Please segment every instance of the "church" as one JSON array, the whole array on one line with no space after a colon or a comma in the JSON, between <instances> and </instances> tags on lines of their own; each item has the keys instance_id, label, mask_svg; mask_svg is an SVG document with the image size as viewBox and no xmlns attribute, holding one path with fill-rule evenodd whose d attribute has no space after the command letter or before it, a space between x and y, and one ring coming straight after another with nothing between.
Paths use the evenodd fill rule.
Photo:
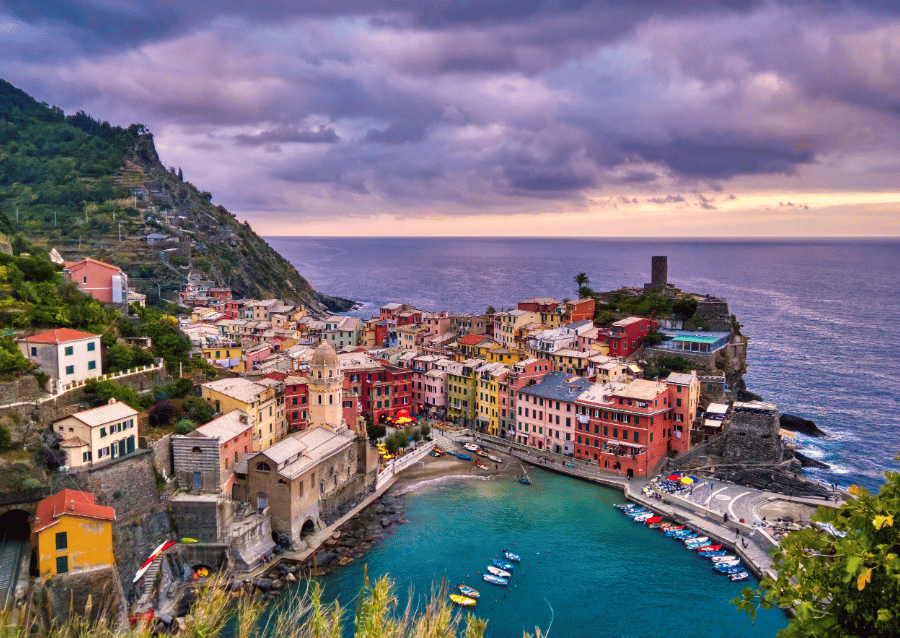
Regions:
<instances>
[{"instance_id":1,"label":"church","mask_svg":"<svg viewBox=\"0 0 900 638\"><path fill-rule=\"evenodd\" d=\"M377 453L368 445L363 418L350 426L342 417L344 375L340 369L336 351L324 341L314 350L308 374L309 420L307 429L294 433L263 451L248 456L237 469L233 498L252 503L259 513L269 513L273 533L281 544L299 548L308 534L326 526L348 511L374 488L377 476Z\"/></svg>"}]
</instances>

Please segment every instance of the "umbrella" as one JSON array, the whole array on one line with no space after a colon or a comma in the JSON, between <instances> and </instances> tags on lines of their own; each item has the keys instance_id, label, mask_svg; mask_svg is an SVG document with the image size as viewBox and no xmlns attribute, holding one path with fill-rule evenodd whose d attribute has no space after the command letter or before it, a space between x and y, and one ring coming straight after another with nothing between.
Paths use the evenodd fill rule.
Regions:
<instances>
[{"instance_id":1,"label":"umbrella","mask_svg":"<svg viewBox=\"0 0 900 638\"><path fill-rule=\"evenodd\" d=\"M695 481L691 478L686 476L680 479L681 483L685 484L686 485L691 484Z\"/></svg>"},{"instance_id":2,"label":"umbrella","mask_svg":"<svg viewBox=\"0 0 900 638\"><path fill-rule=\"evenodd\" d=\"M679 474L673 474L668 477L668 480L674 481L678 481L682 479L682 476Z\"/></svg>"}]
</instances>

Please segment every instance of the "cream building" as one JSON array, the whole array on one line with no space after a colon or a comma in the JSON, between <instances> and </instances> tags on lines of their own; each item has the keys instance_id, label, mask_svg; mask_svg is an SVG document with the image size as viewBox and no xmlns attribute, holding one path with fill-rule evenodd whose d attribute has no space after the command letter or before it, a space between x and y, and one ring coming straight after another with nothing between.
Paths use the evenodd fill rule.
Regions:
<instances>
[{"instance_id":1,"label":"cream building","mask_svg":"<svg viewBox=\"0 0 900 638\"><path fill-rule=\"evenodd\" d=\"M117 458L136 451L138 435L137 411L124 403L111 399L109 404L60 418L52 422L51 429L62 438L60 448L65 454L65 465L73 468L92 465L99 462Z\"/></svg>"},{"instance_id":2,"label":"cream building","mask_svg":"<svg viewBox=\"0 0 900 638\"><path fill-rule=\"evenodd\" d=\"M224 414L234 410L239 410L247 415L249 423L253 426L253 434L252 451L264 450L283 438L287 432L283 394L277 393L277 388L238 377L222 379L201 385L201 396L211 404L216 412Z\"/></svg>"}]
</instances>

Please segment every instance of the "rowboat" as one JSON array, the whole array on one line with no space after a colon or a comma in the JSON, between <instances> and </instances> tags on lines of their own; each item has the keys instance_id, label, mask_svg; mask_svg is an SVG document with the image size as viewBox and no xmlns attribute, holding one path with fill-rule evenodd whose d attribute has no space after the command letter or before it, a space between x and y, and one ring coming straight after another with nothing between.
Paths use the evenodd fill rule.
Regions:
<instances>
[{"instance_id":1,"label":"rowboat","mask_svg":"<svg viewBox=\"0 0 900 638\"><path fill-rule=\"evenodd\" d=\"M476 450L476 454L483 457L488 457L489 455L487 451L483 448L479 448Z\"/></svg>"},{"instance_id":2,"label":"rowboat","mask_svg":"<svg viewBox=\"0 0 900 638\"><path fill-rule=\"evenodd\" d=\"M725 554L724 552L720 555L710 557L713 562L715 563L730 560L737 558L735 555L729 554Z\"/></svg>"},{"instance_id":3,"label":"rowboat","mask_svg":"<svg viewBox=\"0 0 900 638\"><path fill-rule=\"evenodd\" d=\"M464 584L461 583L456 586L460 593L467 597L474 599L478 599L480 597L480 593L476 590Z\"/></svg>"},{"instance_id":4,"label":"rowboat","mask_svg":"<svg viewBox=\"0 0 900 638\"><path fill-rule=\"evenodd\" d=\"M508 579L496 576L487 572L486 574L483 574L483 580L496 585L500 585L504 586L508 584Z\"/></svg>"},{"instance_id":5,"label":"rowboat","mask_svg":"<svg viewBox=\"0 0 900 638\"><path fill-rule=\"evenodd\" d=\"M494 558L490 560L492 565L504 570L511 572L515 569L513 565L498 558Z\"/></svg>"},{"instance_id":6,"label":"rowboat","mask_svg":"<svg viewBox=\"0 0 900 638\"><path fill-rule=\"evenodd\" d=\"M512 552L504 550L503 555L506 559L515 562L520 562L521 559L520 556Z\"/></svg>"},{"instance_id":7,"label":"rowboat","mask_svg":"<svg viewBox=\"0 0 900 638\"><path fill-rule=\"evenodd\" d=\"M487 570L492 574L504 578L510 578L511 574L508 572L500 568L493 565L488 565Z\"/></svg>"},{"instance_id":8,"label":"rowboat","mask_svg":"<svg viewBox=\"0 0 900 638\"><path fill-rule=\"evenodd\" d=\"M460 594L450 594L449 598L453 602L458 605L468 607L476 605L476 600Z\"/></svg>"},{"instance_id":9,"label":"rowboat","mask_svg":"<svg viewBox=\"0 0 900 638\"><path fill-rule=\"evenodd\" d=\"M693 545L691 544L697 545L701 543L709 543L709 538L705 536L701 536L685 541L685 545Z\"/></svg>"},{"instance_id":10,"label":"rowboat","mask_svg":"<svg viewBox=\"0 0 900 638\"><path fill-rule=\"evenodd\" d=\"M664 531L667 532L672 532L679 531L684 529L684 525L669 525L665 527Z\"/></svg>"},{"instance_id":11,"label":"rowboat","mask_svg":"<svg viewBox=\"0 0 900 638\"><path fill-rule=\"evenodd\" d=\"M741 572L737 572L729 574L729 579L733 582L748 580L749 576L748 572L744 571L739 571Z\"/></svg>"},{"instance_id":12,"label":"rowboat","mask_svg":"<svg viewBox=\"0 0 900 638\"><path fill-rule=\"evenodd\" d=\"M454 455L459 459L462 460L471 460L471 455L458 453Z\"/></svg>"},{"instance_id":13,"label":"rowboat","mask_svg":"<svg viewBox=\"0 0 900 638\"><path fill-rule=\"evenodd\" d=\"M519 482L528 485L532 484L531 483L531 479L526 476L519 476L518 479Z\"/></svg>"},{"instance_id":14,"label":"rowboat","mask_svg":"<svg viewBox=\"0 0 900 638\"><path fill-rule=\"evenodd\" d=\"M489 469L488 466L483 463L479 460L476 460L476 466L480 469L485 470Z\"/></svg>"},{"instance_id":15,"label":"rowboat","mask_svg":"<svg viewBox=\"0 0 900 638\"><path fill-rule=\"evenodd\" d=\"M478 446L472 443L465 443L463 446L466 450L474 452L476 452L479 448Z\"/></svg>"},{"instance_id":16,"label":"rowboat","mask_svg":"<svg viewBox=\"0 0 900 638\"><path fill-rule=\"evenodd\" d=\"M496 463L500 463L504 461L500 458L496 456L490 454L486 457L490 460Z\"/></svg>"},{"instance_id":17,"label":"rowboat","mask_svg":"<svg viewBox=\"0 0 900 638\"><path fill-rule=\"evenodd\" d=\"M728 561L723 561L715 563L714 567L722 566L723 567L731 567L736 566L740 564L740 559L736 558Z\"/></svg>"},{"instance_id":18,"label":"rowboat","mask_svg":"<svg viewBox=\"0 0 900 638\"><path fill-rule=\"evenodd\" d=\"M713 551L698 552L698 555L702 557L713 559L725 557L726 553L724 550L717 550Z\"/></svg>"},{"instance_id":19,"label":"rowboat","mask_svg":"<svg viewBox=\"0 0 900 638\"><path fill-rule=\"evenodd\" d=\"M740 572L745 570L740 564L731 566L719 565L714 565L714 570L720 573L727 574L731 574Z\"/></svg>"}]
</instances>

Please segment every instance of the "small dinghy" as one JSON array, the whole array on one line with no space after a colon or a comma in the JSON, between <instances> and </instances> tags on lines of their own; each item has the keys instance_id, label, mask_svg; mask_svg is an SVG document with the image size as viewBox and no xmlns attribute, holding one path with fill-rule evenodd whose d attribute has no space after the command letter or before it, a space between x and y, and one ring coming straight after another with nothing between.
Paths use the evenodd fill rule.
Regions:
<instances>
[{"instance_id":1,"label":"small dinghy","mask_svg":"<svg viewBox=\"0 0 900 638\"><path fill-rule=\"evenodd\" d=\"M729 574L729 578L732 582L736 582L748 580L749 576L748 572L744 571L739 571L741 572L737 572Z\"/></svg>"},{"instance_id":2,"label":"small dinghy","mask_svg":"<svg viewBox=\"0 0 900 638\"><path fill-rule=\"evenodd\" d=\"M715 565L714 570L720 573L728 574L737 573L745 570L740 564L737 565Z\"/></svg>"},{"instance_id":3,"label":"small dinghy","mask_svg":"<svg viewBox=\"0 0 900 638\"><path fill-rule=\"evenodd\" d=\"M667 525L664 530L667 534L671 532L672 533L683 530L686 528L682 525Z\"/></svg>"},{"instance_id":4,"label":"small dinghy","mask_svg":"<svg viewBox=\"0 0 900 638\"><path fill-rule=\"evenodd\" d=\"M478 599L480 597L480 593L475 589L464 584L460 583L456 587L460 593L464 596L474 599Z\"/></svg>"},{"instance_id":5,"label":"small dinghy","mask_svg":"<svg viewBox=\"0 0 900 638\"><path fill-rule=\"evenodd\" d=\"M493 575L508 579L511 575L510 573L500 568L493 565L488 565L487 570Z\"/></svg>"},{"instance_id":6,"label":"small dinghy","mask_svg":"<svg viewBox=\"0 0 900 638\"><path fill-rule=\"evenodd\" d=\"M504 586L508 584L508 579L506 578L499 577L489 573L485 573L487 574L483 574L483 580L492 584Z\"/></svg>"},{"instance_id":7,"label":"small dinghy","mask_svg":"<svg viewBox=\"0 0 900 638\"><path fill-rule=\"evenodd\" d=\"M519 482L526 485L531 485L531 479L526 476L519 476L518 479Z\"/></svg>"},{"instance_id":8,"label":"small dinghy","mask_svg":"<svg viewBox=\"0 0 900 638\"><path fill-rule=\"evenodd\" d=\"M503 461L502 459L496 456L490 454L486 457L490 460L496 463L502 463Z\"/></svg>"},{"instance_id":9,"label":"small dinghy","mask_svg":"<svg viewBox=\"0 0 900 638\"><path fill-rule=\"evenodd\" d=\"M454 603L461 606L470 607L476 605L476 600L460 594L450 594L449 599Z\"/></svg>"},{"instance_id":10,"label":"small dinghy","mask_svg":"<svg viewBox=\"0 0 900 638\"><path fill-rule=\"evenodd\" d=\"M480 449L477 445L470 443L465 443L463 446L465 449L471 452L476 452Z\"/></svg>"},{"instance_id":11,"label":"small dinghy","mask_svg":"<svg viewBox=\"0 0 900 638\"><path fill-rule=\"evenodd\" d=\"M717 562L714 566L732 567L736 566L740 564L740 559L732 559L732 560Z\"/></svg>"},{"instance_id":12,"label":"small dinghy","mask_svg":"<svg viewBox=\"0 0 900 638\"><path fill-rule=\"evenodd\" d=\"M483 457L488 457L489 455L486 449L480 447L476 450L476 454Z\"/></svg>"},{"instance_id":13,"label":"small dinghy","mask_svg":"<svg viewBox=\"0 0 900 638\"><path fill-rule=\"evenodd\" d=\"M716 551L722 548L722 544L715 544L713 545L707 545L697 549L698 552Z\"/></svg>"},{"instance_id":14,"label":"small dinghy","mask_svg":"<svg viewBox=\"0 0 900 638\"><path fill-rule=\"evenodd\" d=\"M699 552L698 555L702 557L713 559L725 557L726 553L724 550L716 550L714 551Z\"/></svg>"},{"instance_id":15,"label":"small dinghy","mask_svg":"<svg viewBox=\"0 0 900 638\"><path fill-rule=\"evenodd\" d=\"M502 553L504 558L510 561L516 562L520 562L521 559L520 556L510 551L504 550Z\"/></svg>"},{"instance_id":16,"label":"small dinghy","mask_svg":"<svg viewBox=\"0 0 900 638\"><path fill-rule=\"evenodd\" d=\"M493 558L491 561L491 565L510 572L514 571L514 567L513 565L498 558Z\"/></svg>"},{"instance_id":17,"label":"small dinghy","mask_svg":"<svg viewBox=\"0 0 900 638\"><path fill-rule=\"evenodd\" d=\"M709 542L709 538L705 536L702 536L685 541L686 546L695 545L700 546L701 543L705 543Z\"/></svg>"},{"instance_id":18,"label":"small dinghy","mask_svg":"<svg viewBox=\"0 0 900 638\"><path fill-rule=\"evenodd\" d=\"M724 561L736 559L738 557L732 554L726 554L723 550L722 553L715 556L710 557L712 562L716 563Z\"/></svg>"},{"instance_id":19,"label":"small dinghy","mask_svg":"<svg viewBox=\"0 0 900 638\"><path fill-rule=\"evenodd\" d=\"M484 470L488 470L489 468L488 466L483 463L479 460L476 460L476 465L479 469Z\"/></svg>"}]
</instances>

